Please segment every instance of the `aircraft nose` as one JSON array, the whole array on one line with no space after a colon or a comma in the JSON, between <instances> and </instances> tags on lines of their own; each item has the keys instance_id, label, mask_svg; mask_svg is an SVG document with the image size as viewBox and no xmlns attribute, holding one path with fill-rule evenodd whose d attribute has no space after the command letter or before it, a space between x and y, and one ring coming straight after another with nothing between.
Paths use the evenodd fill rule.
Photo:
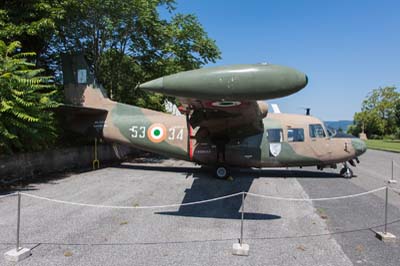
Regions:
<instances>
[{"instance_id":1,"label":"aircraft nose","mask_svg":"<svg viewBox=\"0 0 400 266\"><path fill-rule=\"evenodd\" d=\"M359 139L353 139L352 142L353 148L354 146L356 156L359 156L366 152L367 148L366 143L363 141Z\"/></svg>"}]
</instances>

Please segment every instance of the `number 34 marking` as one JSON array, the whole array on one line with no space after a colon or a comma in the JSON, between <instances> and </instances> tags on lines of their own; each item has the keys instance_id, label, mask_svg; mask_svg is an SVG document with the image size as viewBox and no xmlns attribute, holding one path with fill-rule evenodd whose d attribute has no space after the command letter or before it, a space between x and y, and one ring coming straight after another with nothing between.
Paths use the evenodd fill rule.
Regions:
<instances>
[{"instance_id":1,"label":"number 34 marking","mask_svg":"<svg viewBox=\"0 0 400 266\"><path fill-rule=\"evenodd\" d=\"M183 128L171 128L168 130L169 132L168 140L183 140Z\"/></svg>"}]
</instances>

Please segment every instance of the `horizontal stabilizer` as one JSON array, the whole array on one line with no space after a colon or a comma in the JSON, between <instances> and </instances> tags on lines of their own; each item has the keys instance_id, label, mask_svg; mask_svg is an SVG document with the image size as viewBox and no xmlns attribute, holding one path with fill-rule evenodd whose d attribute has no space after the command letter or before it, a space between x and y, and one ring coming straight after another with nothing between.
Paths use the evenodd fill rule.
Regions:
<instances>
[{"instance_id":1,"label":"horizontal stabilizer","mask_svg":"<svg viewBox=\"0 0 400 266\"><path fill-rule=\"evenodd\" d=\"M92 137L102 137L102 133L106 117L108 112L107 110L88 107L75 106L71 105L61 105L53 110L60 116L62 123L63 127L72 131Z\"/></svg>"},{"instance_id":2,"label":"horizontal stabilizer","mask_svg":"<svg viewBox=\"0 0 400 266\"><path fill-rule=\"evenodd\" d=\"M106 114L108 111L104 109L93 108L87 107L76 106L70 105L61 105L55 109L53 110L56 112L62 114L71 115L97 115Z\"/></svg>"}]
</instances>

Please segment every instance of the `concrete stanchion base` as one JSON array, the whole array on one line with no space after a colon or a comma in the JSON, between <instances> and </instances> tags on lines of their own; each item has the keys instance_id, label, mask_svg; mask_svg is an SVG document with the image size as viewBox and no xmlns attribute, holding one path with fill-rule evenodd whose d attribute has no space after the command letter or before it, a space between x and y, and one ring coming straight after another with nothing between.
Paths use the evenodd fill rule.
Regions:
<instances>
[{"instance_id":1,"label":"concrete stanchion base","mask_svg":"<svg viewBox=\"0 0 400 266\"><path fill-rule=\"evenodd\" d=\"M31 250L26 248L21 248L17 251L15 247L14 249L13 249L9 251L4 254L6 260L9 261L14 262L18 262L25 259L31 255Z\"/></svg>"},{"instance_id":2,"label":"concrete stanchion base","mask_svg":"<svg viewBox=\"0 0 400 266\"><path fill-rule=\"evenodd\" d=\"M247 244L234 243L233 246L232 254L235 255L244 256L248 256L249 254L249 245Z\"/></svg>"},{"instance_id":3,"label":"concrete stanchion base","mask_svg":"<svg viewBox=\"0 0 400 266\"><path fill-rule=\"evenodd\" d=\"M376 237L381 240L385 242L392 242L396 241L396 236L388 232L384 233L386 232L376 232Z\"/></svg>"},{"instance_id":4,"label":"concrete stanchion base","mask_svg":"<svg viewBox=\"0 0 400 266\"><path fill-rule=\"evenodd\" d=\"M387 181L389 182L387 183L392 184L397 184L397 180L392 179Z\"/></svg>"}]
</instances>

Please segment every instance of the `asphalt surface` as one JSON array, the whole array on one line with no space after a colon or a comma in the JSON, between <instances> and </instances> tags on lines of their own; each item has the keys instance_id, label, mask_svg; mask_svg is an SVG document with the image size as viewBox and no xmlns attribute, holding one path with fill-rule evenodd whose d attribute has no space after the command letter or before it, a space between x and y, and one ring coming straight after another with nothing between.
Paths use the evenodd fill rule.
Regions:
<instances>
[{"instance_id":1,"label":"asphalt surface","mask_svg":"<svg viewBox=\"0 0 400 266\"><path fill-rule=\"evenodd\" d=\"M280 265L400 265L400 242L386 243L376 240L374 231L381 231L384 218L385 191L359 197L341 200L311 202L298 202L246 197L245 206L244 242L250 244L250 255L246 257L232 256L232 245L240 237L240 220L241 196L200 205L144 210L97 208L60 204L22 196L22 211L21 236L22 246L32 248L32 256L17 265ZM186 162L171 160L145 159L95 171L72 175L59 179L50 179L23 187L21 191L50 198L82 203L124 206L141 206L183 203L212 198L243 191L266 195L295 198L314 198L340 196L363 192L383 186L391 174L390 170L392 158L400 165L400 154L375 151L371 150L361 157L361 164L354 169L356 177L350 180L339 177L336 170L317 171L313 168L302 169L240 170L233 172L233 181L217 180L197 166ZM16 221L16 197L0 199L0 254L14 248ZM400 193L390 192L389 221L400 220ZM388 231L400 237L400 221L388 225ZM400 167L395 167L395 174L400 183ZM6 261L2 255L0 265L15 265ZM392 185L399 190L400 185Z\"/></svg>"}]
</instances>

